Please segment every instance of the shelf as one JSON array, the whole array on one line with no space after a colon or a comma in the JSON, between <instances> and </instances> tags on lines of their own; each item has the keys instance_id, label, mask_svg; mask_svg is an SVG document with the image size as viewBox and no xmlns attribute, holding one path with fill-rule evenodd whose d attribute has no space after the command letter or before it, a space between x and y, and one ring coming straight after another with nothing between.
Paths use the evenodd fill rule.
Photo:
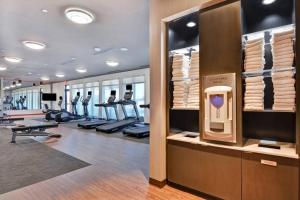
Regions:
<instances>
[{"instance_id":1,"label":"shelf","mask_svg":"<svg viewBox=\"0 0 300 200\"><path fill-rule=\"evenodd\" d=\"M292 72L296 73L296 68L294 67L288 67L284 68L280 68L276 69L277 68L263 70L250 72L243 72L242 75L243 78L253 77L260 76L268 77L272 77L272 73L277 72L294 71Z\"/></svg>"},{"instance_id":2,"label":"shelf","mask_svg":"<svg viewBox=\"0 0 300 200\"><path fill-rule=\"evenodd\" d=\"M271 113L294 113L297 111L282 111L269 109L261 110L247 110L245 109L242 111L247 112L255 112L259 113L263 112L268 113L268 112Z\"/></svg>"},{"instance_id":3,"label":"shelf","mask_svg":"<svg viewBox=\"0 0 300 200\"><path fill-rule=\"evenodd\" d=\"M177 79L173 80L172 78L171 82L177 82L186 81L190 81L199 80L199 78L184 78L180 79Z\"/></svg>"},{"instance_id":4,"label":"shelf","mask_svg":"<svg viewBox=\"0 0 300 200\"><path fill-rule=\"evenodd\" d=\"M182 55L190 53L190 50L199 51L199 45L194 45L196 46L185 47L187 48L178 49L170 51L169 52L169 53L171 56L175 54L180 54Z\"/></svg>"}]
</instances>

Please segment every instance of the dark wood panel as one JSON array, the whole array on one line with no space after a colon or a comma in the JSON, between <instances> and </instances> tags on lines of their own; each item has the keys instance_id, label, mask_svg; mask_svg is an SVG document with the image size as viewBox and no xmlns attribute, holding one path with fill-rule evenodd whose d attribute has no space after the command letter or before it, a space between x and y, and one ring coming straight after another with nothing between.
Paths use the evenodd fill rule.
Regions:
<instances>
[{"instance_id":1,"label":"dark wood panel","mask_svg":"<svg viewBox=\"0 0 300 200\"><path fill-rule=\"evenodd\" d=\"M300 57L298 56L296 56L296 66L298 74L297 72L296 76L296 97L297 101L296 106L296 113L297 111L296 118L296 122L297 120L296 127L297 125L296 129L297 151L299 155L300 151L300 106L299 102L300 96L300 76L299 72L300 68ZM296 55L300 55L300 1L296 1L295 3L296 11Z\"/></svg>"},{"instance_id":2,"label":"dark wood panel","mask_svg":"<svg viewBox=\"0 0 300 200\"><path fill-rule=\"evenodd\" d=\"M170 140L168 143L168 180L183 186L188 187L209 195L223 199L230 199L232 200L241 199L241 152L239 151L225 149L205 146Z\"/></svg>"},{"instance_id":3,"label":"dark wood panel","mask_svg":"<svg viewBox=\"0 0 300 200\"><path fill-rule=\"evenodd\" d=\"M199 150L188 147L190 148L188 148L173 144L168 144L167 146L168 160L168 165L167 163L168 168L167 172L168 180L174 183L193 189L198 189L199 187L199 181L201 181L199 178L199 173L198 173L200 162L199 164L200 158L200 154Z\"/></svg>"},{"instance_id":4,"label":"dark wood panel","mask_svg":"<svg viewBox=\"0 0 300 200\"><path fill-rule=\"evenodd\" d=\"M243 153L242 168L242 182L243 200L263 200L267 199L278 200L299 200L299 171L298 167L299 165L298 160L272 156L256 154L247 153ZM261 164L261 160L265 160L275 162L278 164L276 166L265 165Z\"/></svg>"},{"instance_id":5,"label":"dark wood panel","mask_svg":"<svg viewBox=\"0 0 300 200\"><path fill-rule=\"evenodd\" d=\"M199 182L200 186L199 187L200 191L208 194L214 196L224 199L236 200L241 199L241 152L237 151L219 148L211 147L203 147L201 150L201 156L200 165L198 171L200 178L201 182Z\"/></svg>"},{"instance_id":6,"label":"dark wood panel","mask_svg":"<svg viewBox=\"0 0 300 200\"><path fill-rule=\"evenodd\" d=\"M200 12L200 44L201 48L200 55L200 81L204 77L202 76L226 73L236 73L237 99L237 137L238 145L242 145L242 98L242 82L241 78L242 68L242 56L241 33L241 12L240 1L217 7L214 6L213 9L205 9L205 11ZM201 107L204 108L204 99L201 91L200 96ZM201 111L201 120L204 120L204 113ZM201 127L202 133L203 131L203 127Z\"/></svg>"}]
</instances>

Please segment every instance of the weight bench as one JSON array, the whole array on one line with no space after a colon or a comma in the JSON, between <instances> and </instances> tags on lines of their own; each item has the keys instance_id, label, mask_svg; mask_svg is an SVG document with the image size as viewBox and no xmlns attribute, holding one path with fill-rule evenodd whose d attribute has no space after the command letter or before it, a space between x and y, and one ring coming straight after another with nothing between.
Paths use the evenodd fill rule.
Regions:
<instances>
[{"instance_id":1,"label":"weight bench","mask_svg":"<svg viewBox=\"0 0 300 200\"><path fill-rule=\"evenodd\" d=\"M12 132L12 138L11 143L16 143L16 137L19 136L46 136L57 137L61 137L61 135L57 134L52 134L45 132L47 129L56 128L58 127L58 123L44 123L43 122L39 123L30 125L26 124L27 125L19 125L16 127L11 128Z\"/></svg>"},{"instance_id":2,"label":"weight bench","mask_svg":"<svg viewBox=\"0 0 300 200\"><path fill-rule=\"evenodd\" d=\"M0 126L7 126L14 125L13 122L16 121L20 121L24 120L24 118L18 117L9 117L3 116L5 117L0 117Z\"/></svg>"}]
</instances>

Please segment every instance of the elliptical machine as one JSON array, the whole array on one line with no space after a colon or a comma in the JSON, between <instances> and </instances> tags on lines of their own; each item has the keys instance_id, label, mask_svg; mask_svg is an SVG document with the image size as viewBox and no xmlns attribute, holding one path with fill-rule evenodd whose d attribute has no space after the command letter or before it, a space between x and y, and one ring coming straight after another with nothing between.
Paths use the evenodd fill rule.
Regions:
<instances>
[{"instance_id":1,"label":"elliptical machine","mask_svg":"<svg viewBox=\"0 0 300 200\"><path fill-rule=\"evenodd\" d=\"M59 106L60 110L48 109L47 110L45 115L45 119L49 121L50 120L54 120L57 114L63 111L62 105L63 101L63 97L61 95L59 98L58 104L58 108ZM45 105L49 106L46 104L45 104Z\"/></svg>"},{"instance_id":2,"label":"elliptical machine","mask_svg":"<svg viewBox=\"0 0 300 200\"><path fill-rule=\"evenodd\" d=\"M19 99L16 100L16 108L15 106L16 110L20 110L20 107L21 99L24 97L20 96Z\"/></svg>"},{"instance_id":3,"label":"elliptical machine","mask_svg":"<svg viewBox=\"0 0 300 200\"><path fill-rule=\"evenodd\" d=\"M27 97L25 96L24 95L23 99L21 95L19 102L19 103L21 106L21 110L27 110L27 107L24 105L26 101Z\"/></svg>"},{"instance_id":4,"label":"elliptical machine","mask_svg":"<svg viewBox=\"0 0 300 200\"><path fill-rule=\"evenodd\" d=\"M78 115L77 106L77 104L80 99L80 92L77 92L76 96L75 97L71 102L72 108L72 112L69 112L65 110L63 110L57 114L56 113L55 120L57 122L67 122L87 118L88 114L88 112L85 112L88 110L87 107L91 97L92 93L90 92L88 92L88 96L84 99L81 99L82 104L84 108L84 115Z\"/></svg>"}]
</instances>

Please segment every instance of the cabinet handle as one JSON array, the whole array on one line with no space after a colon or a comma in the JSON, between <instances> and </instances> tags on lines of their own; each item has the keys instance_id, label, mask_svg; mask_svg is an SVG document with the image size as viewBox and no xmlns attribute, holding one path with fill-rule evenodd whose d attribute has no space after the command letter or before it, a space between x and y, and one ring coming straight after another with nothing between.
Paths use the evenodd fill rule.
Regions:
<instances>
[{"instance_id":1,"label":"cabinet handle","mask_svg":"<svg viewBox=\"0 0 300 200\"><path fill-rule=\"evenodd\" d=\"M265 160L261 159L261 164L265 165L272 166L276 167L277 166L277 162L268 160Z\"/></svg>"}]
</instances>

